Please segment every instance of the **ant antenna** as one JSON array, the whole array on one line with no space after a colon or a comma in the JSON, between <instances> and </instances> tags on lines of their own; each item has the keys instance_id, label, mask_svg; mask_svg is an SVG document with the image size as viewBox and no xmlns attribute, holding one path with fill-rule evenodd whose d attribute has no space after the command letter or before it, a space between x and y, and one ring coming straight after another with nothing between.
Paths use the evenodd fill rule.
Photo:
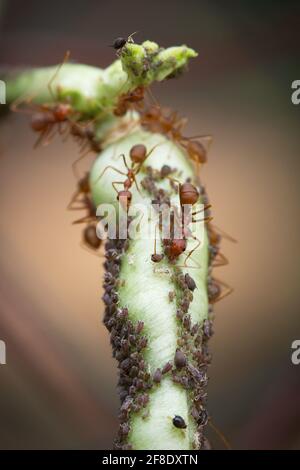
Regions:
<instances>
[{"instance_id":1,"label":"ant antenna","mask_svg":"<svg viewBox=\"0 0 300 470\"><path fill-rule=\"evenodd\" d=\"M208 423L209 425L222 442L225 446L227 450L232 450L232 448L229 442L225 436L219 428L213 423L211 419L210 418Z\"/></svg>"},{"instance_id":2,"label":"ant antenna","mask_svg":"<svg viewBox=\"0 0 300 470\"><path fill-rule=\"evenodd\" d=\"M127 41L128 42L134 43L132 42L134 42L132 38L132 37L138 33L138 31L136 31L132 33L128 36Z\"/></svg>"},{"instance_id":3,"label":"ant antenna","mask_svg":"<svg viewBox=\"0 0 300 470\"><path fill-rule=\"evenodd\" d=\"M53 81L55 80L61 69L64 64L69 60L70 54L70 50L67 50L64 56L63 60L58 66L55 72L51 78L47 85L50 95L55 102L55 100L56 98L52 88Z\"/></svg>"}]
</instances>

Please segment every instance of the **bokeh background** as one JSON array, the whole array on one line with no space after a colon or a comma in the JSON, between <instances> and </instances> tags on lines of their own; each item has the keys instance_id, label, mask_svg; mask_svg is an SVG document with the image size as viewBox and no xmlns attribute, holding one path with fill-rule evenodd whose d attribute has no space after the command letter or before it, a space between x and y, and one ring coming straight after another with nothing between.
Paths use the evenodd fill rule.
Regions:
<instances>
[{"instance_id":1,"label":"bokeh background","mask_svg":"<svg viewBox=\"0 0 300 470\"><path fill-rule=\"evenodd\" d=\"M0 66L46 65L60 62L66 50L70 48L73 60L106 67L115 57L108 46L116 36L126 36L138 29L137 41L153 39L165 46L186 43L199 51L199 57L191 63L189 73L177 80L171 80L153 89L162 104L171 106L189 118L188 133L213 133L214 141L202 178L210 195L216 223L239 240L237 245L223 242L223 249L231 264L219 270L218 276L235 287L235 293L216 306L215 335L211 343L213 362L210 372L209 408L214 421L235 448L300 449L300 368L291 364L291 342L300 338L299 302L299 195L300 106L291 104L291 82L299 78L300 6L298 1L181 1L96 1L76 2L64 0L0 1ZM7 344L7 365L0 367L0 447L4 449L72 448L109 449L117 428L116 364L111 357L108 335L102 324L101 286L103 273L100 260L80 248L81 228L72 226L73 214L67 212L66 207L76 183L70 167L79 151L72 141L63 143L57 138L47 147L33 151L34 136L29 129L27 116L9 115L0 121L0 338ZM223 447L215 436L211 435L215 448Z\"/></svg>"}]
</instances>

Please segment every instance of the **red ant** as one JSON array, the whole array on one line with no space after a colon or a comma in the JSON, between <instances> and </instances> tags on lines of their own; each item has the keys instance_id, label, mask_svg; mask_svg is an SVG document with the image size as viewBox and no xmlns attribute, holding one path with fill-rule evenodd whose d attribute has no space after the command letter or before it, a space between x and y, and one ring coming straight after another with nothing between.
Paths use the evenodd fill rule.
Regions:
<instances>
[{"instance_id":1,"label":"red ant","mask_svg":"<svg viewBox=\"0 0 300 470\"><path fill-rule=\"evenodd\" d=\"M89 173L85 173L87 174L79 180L77 185L77 189L73 195L69 204L68 207L69 210L78 210L87 209L88 213L86 216L73 222L73 224L88 223L83 231L83 245L90 249L94 251L99 249L101 245L102 240L97 236L96 225L95 208L90 197ZM82 204L75 206L73 204L77 202ZM80 195L84 196L80 199L78 199Z\"/></svg>"},{"instance_id":2,"label":"red ant","mask_svg":"<svg viewBox=\"0 0 300 470\"><path fill-rule=\"evenodd\" d=\"M174 210L171 214L171 238L163 238L164 251L169 261L175 261L179 256L185 252L187 245L187 241L188 237L191 237L199 243L190 251L185 260L184 267L187 267L187 261L191 256L194 251L198 248L201 242L197 237L192 234L188 224L198 222L194 217L198 213L205 211L211 207L211 205L205 205L203 209L195 212L190 211L188 214L184 213L183 206L192 206L199 200L199 193L196 187L192 184L187 182L182 184L178 182L179 186L179 194L181 213L179 217ZM164 256L156 254L156 235L155 238L154 253L151 257L152 262L160 262ZM181 236L180 238L175 238L174 233L175 223L180 224ZM205 222L211 220L211 217L204 217L201 221ZM176 181L169 177L168 178L172 181ZM179 218L180 222L175 220Z\"/></svg>"},{"instance_id":3,"label":"red ant","mask_svg":"<svg viewBox=\"0 0 300 470\"><path fill-rule=\"evenodd\" d=\"M68 122L72 125L74 121L72 121L70 117L74 117L78 114L69 103L57 102L57 97L53 89L53 83L62 67L69 58L71 52L67 51L63 61L57 68L54 74L47 85L48 90L53 103L37 105L32 105L34 111L31 118L31 126L32 130L41 134L34 145L35 149L41 142L48 143L50 139L58 129L59 134L63 134L62 124ZM22 102L22 99L17 99L11 106L12 111L25 111L19 107ZM30 98L23 101L28 105L32 102L33 97ZM32 109L28 111L32 114ZM50 134L54 130L53 135Z\"/></svg>"},{"instance_id":4,"label":"red ant","mask_svg":"<svg viewBox=\"0 0 300 470\"><path fill-rule=\"evenodd\" d=\"M97 220L95 214L95 207L90 197L85 195L83 199L83 206L75 209L87 209L88 212L86 216L73 222L73 224L88 223L83 231L83 239L82 237L83 246L88 248L90 250L95 251L99 249L101 245L102 241L97 235L97 231L96 222Z\"/></svg>"},{"instance_id":5,"label":"red ant","mask_svg":"<svg viewBox=\"0 0 300 470\"><path fill-rule=\"evenodd\" d=\"M207 161L207 149L211 141L211 136L207 135L203 135L188 137L183 136L182 130L186 124L186 118L179 118L176 112L171 112L168 116L164 113L163 109L158 106L152 106L141 115L141 124L151 131L154 132L159 132L164 134L182 146L186 151L192 161L196 163L197 167ZM204 144L194 139L200 139L206 143Z\"/></svg>"},{"instance_id":6,"label":"red ant","mask_svg":"<svg viewBox=\"0 0 300 470\"><path fill-rule=\"evenodd\" d=\"M124 116L128 110L135 106L142 101L143 101L144 97L144 91L145 91L144 87L140 86L131 91L123 94L119 97L118 102L115 109L114 110L114 114L119 117Z\"/></svg>"},{"instance_id":7,"label":"red ant","mask_svg":"<svg viewBox=\"0 0 300 470\"><path fill-rule=\"evenodd\" d=\"M131 167L128 166L124 153L120 155L122 158L125 166L128 172L124 172L113 166L109 165L105 168L98 178L97 181L103 176L107 169L111 169L120 174L126 176L125 181L115 181L111 183L113 187L117 193L117 199L120 201L123 208L128 211L132 200L132 194L130 189L134 183L139 193L140 191L136 178L136 176L139 172L142 166L145 161L153 151L159 144L155 145L147 154L147 147L143 144L136 144L130 149L129 154L131 161ZM115 186L121 184L122 184L124 189L118 190Z\"/></svg>"}]
</instances>

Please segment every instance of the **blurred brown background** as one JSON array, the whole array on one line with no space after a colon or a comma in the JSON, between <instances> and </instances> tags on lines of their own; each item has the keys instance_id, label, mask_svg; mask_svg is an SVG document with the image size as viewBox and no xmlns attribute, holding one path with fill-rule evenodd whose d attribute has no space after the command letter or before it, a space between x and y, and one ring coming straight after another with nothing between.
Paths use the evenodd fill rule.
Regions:
<instances>
[{"instance_id":1,"label":"blurred brown background","mask_svg":"<svg viewBox=\"0 0 300 470\"><path fill-rule=\"evenodd\" d=\"M104 66L113 60L113 50L107 47L116 36L126 36L138 29L137 41L152 39L165 46L186 43L199 51L199 57L191 62L189 74L155 87L155 93L161 103L170 105L189 118L188 133L213 133L214 141L203 177L213 204L216 223L240 241L236 246L224 241L223 249L231 264L215 273L236 288L234 294L216 306L215 336L212 341L213 364L210 370L209 406L213 419L236 448L300 448L300 368L291 364L291 342L300 338L299 302L299 181L300 107L291 104L291 82L299 78L300 7L297 1L188 1L172 0L144 2L97 1L75 2L64 0L48 2L11 0L0 2L0 65L45 65L59 62L67 49L71 49L73 60ZM46 148L33 149L34 137L29 129L27 116L11 115L0 121L0 217L1 237L0 260L0 338L7 344L7 365L0 366L0 448L110 448L117 425L116 365L111 356L108 335L101 322L103 307L101 301L102 270L100 260L80 248L80 227L70 226L74 216L65 208L76 183L70 166L79 151L73 142L62 143L58 137ZM216 448L221 447L216 437L212 436Z\"/></svg>"}]
</instances>

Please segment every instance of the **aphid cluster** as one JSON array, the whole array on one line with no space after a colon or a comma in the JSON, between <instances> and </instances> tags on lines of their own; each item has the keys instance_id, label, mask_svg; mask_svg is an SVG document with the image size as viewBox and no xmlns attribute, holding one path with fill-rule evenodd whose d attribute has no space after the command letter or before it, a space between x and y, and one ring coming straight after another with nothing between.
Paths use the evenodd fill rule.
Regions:
<instances>
[{"instance_id":1,"label":"aphid cluster","mask_svg":"<svg viewBox=\"0 0 300 470\"><path fill-rule=\"evenodd\" d=\"M194 444L196 448L202 448L204 440L204 428L208 421L208 415L206 409L206 389L208 381L207 370L210 363L211 359L207 346L207 342L213 333L212 331L211 320L205 320L202 325L198 323L192 324L189 308L193 298L193 293L197 287L195 281L188 273L184 274L178 269L176 269L172 279L180 293L177 302L178 336L177 347L174 357L174 367L172 370L172 378L175 383L179 384L186 389L190 396L191 406L190 413L197 425L197 435Z\"/></svg>"},{"instance_id":2,"label":"aphid cluster","mask_svg":"<svg viewBox=\"0 0 300 470\"><path fill-rule=\"evenodd\" d=\"M146 407L149 401L149 397L148 393L153 385L153 382L143 355L143 351L147 345L147 337L143 334L144 324L141 320L135 324L128 318L128 309L119 305L118 291L120 266L122 257L126 251L126 240L109 240L106 244L106 260L104 266L106 270L104 281L104 291L103 300L105 304L105 310L104 323L111 335L111 343L113 351L113 355L119 363L118 367L120 372L118 386L121 403L119 415L120 424L119 428L118 437L115 443L115 448L125 450L132 447L125 442L130 431L129 417L131 412L143 412L147 415Z\"/></svg>"}]
</instances>

